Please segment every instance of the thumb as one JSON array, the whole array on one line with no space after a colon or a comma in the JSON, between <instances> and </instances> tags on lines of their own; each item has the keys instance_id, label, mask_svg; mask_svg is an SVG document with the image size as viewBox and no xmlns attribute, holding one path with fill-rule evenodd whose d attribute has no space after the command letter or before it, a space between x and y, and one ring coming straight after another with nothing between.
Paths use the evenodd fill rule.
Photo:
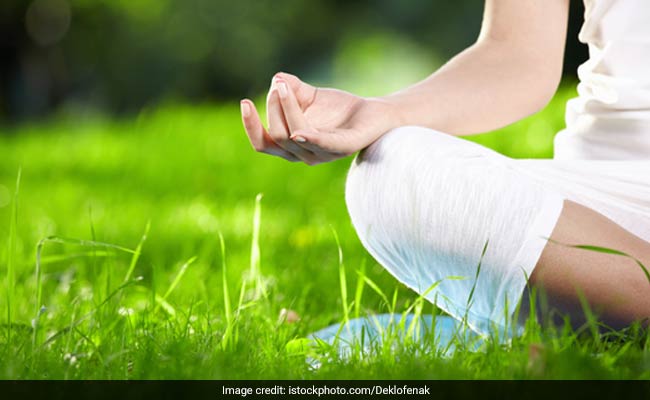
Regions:
<instances>
[{"instance_id":1,"label":"thumb","mask_svg":"<svg viewBox=\"0 0 650 400\"><path fill-rule=\"evenodd\" d=\"M358 132L352 130L342 129L336 129L332 131L321 131L311 128L296 130L290 138L305 147L309 147L314 151L323 151L336 154L345 155L349 155L354 153L364 147Z\"/></svg>"},{"instance_id":2,"label":"thumb","mask_svg":"<svg viewBox=\"0 0 650 400\"><path fill-rule=\"evenodd\" d=\"M299 104L303 110L310 105L313 101L315 97L316 93L316 88L313 86L306 83L300 80L297 76L284 72L280 72L274 75L274 79L281 79L287 83L290 87L294 94Z\"/></svg>"}]
</instances>

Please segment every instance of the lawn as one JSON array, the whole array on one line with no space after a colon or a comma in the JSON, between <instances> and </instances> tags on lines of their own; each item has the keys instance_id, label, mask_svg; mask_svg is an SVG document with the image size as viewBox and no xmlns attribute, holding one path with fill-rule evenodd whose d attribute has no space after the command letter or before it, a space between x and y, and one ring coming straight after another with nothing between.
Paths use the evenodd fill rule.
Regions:
<instances>
[{"instance_id":1,"label":"lawn","mask_svg":"<svg viewBox=\"0 0 650 400\"><path fill-rule=\"evenodd\" d=\"M344 204L344 177L352 158L312 167L253 153L240 124L237 104L168 105L143 110L139 115L114 119L95 114L61 115L1 130L0 139L0 247L2 279L0 287L0 379L75 379L382 378L440 379L455 378L650 378L649 336L637 330L602 336L585 329L577 332L544 330L534 325L508 348L491 343L479 352L457 351L451 358L421 352L413 342L384 348L368 357L339 360L326 347L309 350L311 357L322 357L322 367L313 370L305 360L306 355L294 339L351 316L404 310L418 300L416 295L395 281L361 246L350 223ZM520 158L552 157L552 137L563 125L564 104L575 92L566 86L543 112L499 131L471 138L507 155ZM277 320L282 308L294 310L301 319L292 325ZM422 312L437 312L428 302ZM345 291L341 291L341 275L345 276Z\"/></svg>"}]
</instances>

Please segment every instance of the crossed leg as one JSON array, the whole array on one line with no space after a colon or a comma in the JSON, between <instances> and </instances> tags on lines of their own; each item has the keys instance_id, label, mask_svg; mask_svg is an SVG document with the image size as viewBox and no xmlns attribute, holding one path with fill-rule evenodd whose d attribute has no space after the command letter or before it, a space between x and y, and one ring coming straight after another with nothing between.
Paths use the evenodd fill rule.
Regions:
<instances>
[{"instance_id":1,"label":"crossed leg","mask_svg":"<svg viewBox=\"0 0 650 400\"><path fill-rule=\"evenodd\" d=\"M650 319L650 283L643 270L633 258L562 245L552 241L573 245L593 245L621 251L637 259L646 267L650 269L650 243L629 232L598 212L573 201L565 200L560 217L551 235L552 240L547 243L529 279L529 284L540 292L549 310L554 310L570 317L572 325L576 326L585 322L584 308L581 303L581 298L587 301L591 310L599 316L599 320L611 327L618 328L625 326L636 320ZM522 302L522 317L528 315L528 291L525 292Z\"/></svg>"},{"instance_id":2,"label":"crossed leg","mask_svg":"<svg viewBox=\"0 0 650 400\"><path fill-rule=\"evenodd\" d=\"M628 216L620 215L621 221L615 222L589 207L568 199L601 195L599 191L587 185L575 187L576 181L603 178L608 190L603 190L604 203L622 201L621 207L609 217L632 207L624 207L628 198L650 193L643 184L624 185L641 165L616 165L625 168L619 187L607 171L590 175L583 164L579 165L585 177L560 162L557 168L540 169L541 164L510 159L480 145L430 129L406 126L392 130L360 154L351 167L346 184L346 201L352 222L362 243L381 264L399 280L419 293L427 292L427 298L456 318L467 318L476 330L487 331L493 326L505 328L504 317L513 315L511 305L520 300L526 282L544 292L551 307L569 315L574 325L580 324L584 315L581 295L603 322L615 328L650 316L650 285L643 271L634 260L623 256L564 246L559 244L600 246L625 252L650 267L650 244L619 225ZM643 225L650 215L646 213L629 222L630 226L638 226L640 232L647 232ZM519 316L525 316L527 302L524 297ZM540 238L550 236L553 241L546 242ZM633 205L643 204L643 197Z\"/></svg>"}]
</instances>

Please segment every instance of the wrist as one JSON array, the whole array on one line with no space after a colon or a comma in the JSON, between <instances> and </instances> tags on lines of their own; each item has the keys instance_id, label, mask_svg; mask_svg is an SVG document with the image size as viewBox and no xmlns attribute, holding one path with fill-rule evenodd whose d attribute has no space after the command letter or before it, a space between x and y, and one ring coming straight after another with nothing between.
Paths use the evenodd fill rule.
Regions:
<instances>
[{"instance_id":1,"label":"wrist","mask_svg":"<svg viewBox=\"0 0 650 400\"><path fill-rule=\"evenodd\" d=\"M366 107L371 110L373 114L377 115L377 128L382 134L390 130L401 126L408 125L408 123L396 99L389 97L373 97L371 98L364 98L364 102Z\"/></svg>"}]
</instances>

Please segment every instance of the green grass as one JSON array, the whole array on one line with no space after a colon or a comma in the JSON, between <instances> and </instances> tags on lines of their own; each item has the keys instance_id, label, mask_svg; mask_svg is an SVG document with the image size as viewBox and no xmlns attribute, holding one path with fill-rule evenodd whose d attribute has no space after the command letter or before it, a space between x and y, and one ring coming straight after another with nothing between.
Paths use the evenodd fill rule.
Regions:
<instances>
[{"instance_id":1,"label":"green grass","mask_svg":"<svg viewBox=\"0 0 650 400\"><path fill-rule=\"evenodd\" d=\"M543 330L533 324L509 349L493 343L477 353L459 351L449 359L418 353L418 343L408 342L382 349L367 359L337 360L327 348L310 350L311 355L324 357L321 369L311 370L294 340L327 325L367 313L408 310L426 313L438 311L392 279L362 248L349 221L344 203L344 181L350 158L312 168L257 154L250 147L240 125L237 104L192 106L171 105L144 111L136 117L119 120L90 116L63 116L4 130L0 136L0 250L2 273L0 308L4 311L0 333L0 378L128 379L155 378L650 378L650 355L647 335L637 329L606 336L585 332ZM513 157L551 157L553 134L563 126L564 103L574 90L564 88L544 112L500 131L472 138ZM287 325L277 321L281 308L296 310L302 320Z\"/></svg>"}]
</instances>

